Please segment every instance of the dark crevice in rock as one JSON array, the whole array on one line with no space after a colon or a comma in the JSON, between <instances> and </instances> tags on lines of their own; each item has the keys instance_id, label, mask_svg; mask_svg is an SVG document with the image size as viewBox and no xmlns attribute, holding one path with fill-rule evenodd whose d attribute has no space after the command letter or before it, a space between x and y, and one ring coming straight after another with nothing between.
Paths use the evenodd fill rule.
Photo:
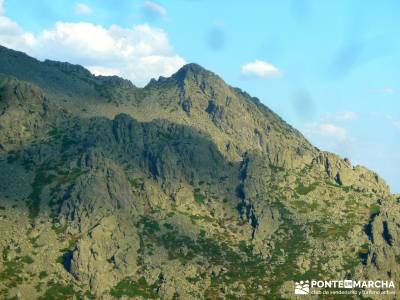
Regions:
<instances>
[{"instance_id":1,"label":"dark crevice in rock","mask_svg":"<svg viewBox=\"0 0 400 300\"><path fill-rule=\"evenodd\" d=\"M377 216L379 215L379 210L378 212L371 214L369 223L365 225L364 226L364 231L368 237L369 241L370 240L373 244L374 240L372 232L372 224Z\"/></svg>"},{"instance_id":2,"label":"dark crevice in rock","mask_svg":"<svg viewBox=\"0 0 400 300\"><path fill-rule=\"evenodd\" d=\"M373 253L371 260L371 262L375 267L379 267L377 265L376 259L377 261L377 257L376 253Z\"/></svg>"},{"instance_id":3,"label":"dark crevice in rock","mask_svg":"<svg viewBox=\"0 0 400 300\"><path fill-rule=\"evenodd\" d=\"M325 170L329 178L331 175L331 164L328 158L326 158L325 161Z\"/></svg>"},{"instance_id":4,"label":"dark crevice in rock","mask_svg":"<svg viewBox=\"0 0 400 300\"><path fill-rule=\"evenodd\" d=\"M369 250L368 252L361 252L359 253L359 257L361 261L361 262L363 265L367 265L368 261L369 254Z\"/></svg>"},{"instance_id":5,"label":"dark crevice in rock","mask_svg":"<svg viewBox=\"0 0 400 300\"><path fill-rule=\"evenodd\" d=\"M391 235L389 230L387 221L383 221L383 231L382 235L387 244L391 246L393 245L393 239L392 235Z\"/></svg>"},{"instance_id":6,"label":"dark crevice in rock","mask_svg":"<svg viewBox=\"0 0 400 300\"><path fill-rule=\"evenodd\" d=\"M343 184L341 178L340 173L337 173L335 177L335 181L338 185L342 186Z\"/></svg>"},{"instance_id":7,"label":"dark crevice in rock","mask_svg":"<svg viewBox=\"0 0 400 300\"><path fill-rule=\"evenodd\" d=\"M240 184L236 187L236 191L235 192L237 197L241 199L243 202L245 199L245 194L243 185L242 183ZM241 204L243 203L239 204L239 207Z\"/></svg>"},{"instance_id":8,"label":"dark crevice in rock","mask_svg":"<svg viewBox=\"0 0 400 300\"><path fill-rule=\"evenodd\" d=\"M239 174L239 178L240 182L235 191L237 196L241 200L237 207L241 218L247 220L250 224L252 228L252 239L254 239L257 228L259 224L258 221L253 204L248 200L246 198L244 183L247 177L249 159L246 153L245 157L242 162L240 168Z\"/></svg>"},{"instance_id":9,"label":"dark crevice in rock","mask_svg":"<svg viewBox=\"0 0 400 300\"><path fill-rule=\"evenodd\" d=\"M64 253L61 258L62 263L66 271L70 273L71 271L71 267L73 256L73 251L69 250Z\"/></svg>"},{"instance_id":10,"label":"dark crevice in rock","mask_svg":"<svg viewBox=\"0 0 400 300\"><path fill-rule=\"evenodd\" d=\"M213 122L216 124L220 123L222 121L224 114L224 107L216 104L215 100L209 100L208 103L208 105L205 111L209 114Z\"/></svg>"},{"instance_id":11,"label":"dark crevice in rock","mask_svg":"<svg viewBox=\"0 0 400 300\"><path fill-rule=\"evenodd\" d=\"M187 116L191 116L192 101L189 97L188 99L184 99L180 102L183 110L189 115Z\"/></svg>"},{"instance_id":12,"label":"dark crevice in rock","mask_svg":"<svg viewBox=\"0 0 400 300\"><path fill-rule=\"evenodd\" d=\"M157 163L157 158L153 153L146 151L145 150L144 156L147 161L148 165L148 169L154 180L155 179L160 175L158 170Z\"/></svg>"}]
</instances>

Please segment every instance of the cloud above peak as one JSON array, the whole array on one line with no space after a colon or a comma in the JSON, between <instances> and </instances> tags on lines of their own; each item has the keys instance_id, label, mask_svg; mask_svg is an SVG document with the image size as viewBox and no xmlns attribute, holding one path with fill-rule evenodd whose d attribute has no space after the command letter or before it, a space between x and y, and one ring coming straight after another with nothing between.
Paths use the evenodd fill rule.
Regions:
<instances>
[{"instance_id":1,"label":"cloud above peak","mask_svg":"<svg viewBox=\"0 0 400 300\"><path fill-rule=\"evenodd\" d=\"M331 123L313 123L311 124L307 124L306 129L306 134L310 136L315 135L320 136L326 138L333 139L340 142L344 142L347 138L348 137L347 130L344 128Z\"/></svg>"},{"instance_id":2,"label":"cloud above peak","mask_svg":"<svg viewBox=\"0 0 400 300\"><path fill-rule=\"evenodd\" d=\"M264 78L278 77L282 76L282 73L278 68L271 64L267 62L260 60L255 60L255 61L244 64L241 68L241 72L245 77L249 77Z\"/></svg>"},{"instance_id":3,"label":"cloud above peak","mask_svg":"<svg viewBox=\"0 0 400 300\"><path fill-rule=\"evenodd\" d=\"M344 112L334 114L330 114L330 113L325 114L324 118L323 118L325 122L338 122L340 123L358 120L359 116L356 112L350 111L342 111Z\"/></svg>"},{"instance_id":4,"label":"cloud above peak","mask_svg":"<svg viewBox=\"0 0 400 300\"><path fill-rule=\"evenodd\" d=\"M39 59L49 59L69 62L85 66L95 74L108 75L118 75L131 80L135 85L143 86L152 78L157 78L161 76L169 76L185 64L185 60L175 53L164 30L146 24L142 24L127 28L115 25L107 27L87 22L58 22L51 27L47 28L36 34L24 31L17 23L5 16L0 16L0 40L2 45L16 50L23 51Z\"/></svg>"},{"instance_id":5,"label":"cloud above peak","mask_svg":"<svg viewBox=\"0 0 400 300\"><path fill-rule=\"evenodd\" d=\"M75 8L74 10L75 14L82 15L91 15L93 12L91 8L87 5L82 3L77 3L75 4Z\"/></svg>"},{"instance_id":6,"label":"cloud above peak","mask_svg":"<svg viewBox=\"0 0 400 300\"><path fill-rule=\"evenodd\" d=\"M164 17L167 15L167 11L166 8L156 2L147 0L148 1L145 1L142 7L143 12L145 16L146 17L150 19L155 19L160 17Z\"/></svg>"}]
</instances>

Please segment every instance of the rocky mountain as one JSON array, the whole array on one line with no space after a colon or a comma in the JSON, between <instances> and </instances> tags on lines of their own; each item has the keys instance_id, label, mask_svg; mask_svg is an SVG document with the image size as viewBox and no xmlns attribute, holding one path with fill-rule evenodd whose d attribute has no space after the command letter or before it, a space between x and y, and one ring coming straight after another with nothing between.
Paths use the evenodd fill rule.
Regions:
<instances>
[{"instance_id":1,"label":"rocky mountain","mask_svg":"<svg viewBox=\"0 0 400 300\"><path fill-rule=\"evenodd\" d=\"M188 64L170 77L153 80L143 88L137 88L131 82L117 77L95 76L81 66L51 61L42 62L21 53L0 46L0 252L0 298L12 299L293 299L294 281L308 279L372 279L400 281L400 197L391 194L387 185L377 174L361 166L353 166L349 160L315 148L301 134L255 98L240 90L229 86L218 76L195 64Z\"/></svg>"}]
</instances>

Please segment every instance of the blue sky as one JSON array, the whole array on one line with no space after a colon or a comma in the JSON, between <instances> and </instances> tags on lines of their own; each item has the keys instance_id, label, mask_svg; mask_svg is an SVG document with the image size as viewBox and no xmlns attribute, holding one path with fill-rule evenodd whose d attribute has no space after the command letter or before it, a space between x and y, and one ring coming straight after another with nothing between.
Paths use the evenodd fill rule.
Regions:
<instances>
[{"instance_id":1,"label":"blue sky","mask_svg":"<svg viewBox=\"0 0 400 300\"><path fill-rule=\"evenodd\" d=\"M301 131L319 148L335 152L350 159L355 164L363 164L376 171L385 178L394 192L400 192L400 101L400 40L397 35L400 24L400 2L395 0L370 1L344 0L331 1L305 0L260 1L231 1L183 0L170 1L96 0L79 1L53 0L0 0L0 44L24 51L40 59L48 58L79 63L100 74L117 74L130 79L141 87L152 77L169 75L186 62L196 62L222 76L229 84L240 87L256 97Z\"/></svg>"}]
</instances>

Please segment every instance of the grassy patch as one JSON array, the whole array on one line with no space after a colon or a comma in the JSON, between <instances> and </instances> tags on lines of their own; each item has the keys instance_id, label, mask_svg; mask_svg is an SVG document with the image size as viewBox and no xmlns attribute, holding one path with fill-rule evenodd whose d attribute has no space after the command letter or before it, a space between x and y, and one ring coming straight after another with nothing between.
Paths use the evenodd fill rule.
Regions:
<instances>
[{"instance_id":1,"label":"grassy patch","mask_svg":"<svg viewBox=\"0 0 400 300\"><path fill-rule=\"evenodd\" d=\"M58 300L77 299L83 299L83 297L80 293L75 291L72 284L68 285L67 285L57 282L51 282L53 281L49 282L48 287L46 291L42 296L37 299L42 300Z\"/></svg>"},{"instance_id":2,"label":"grassy patch","mask_svg":"<svg viewBox=\"0 0 400 300\"><path fill-rule=\"evenodd\" d=\"M152 219L148 217L142 217L141 221L136 224L143 227L143 231L148 235L151 235L155 233L160 231L160 226L157 221Z\"/></svg>"},{"instance_id":3,"label":"grassy patch","mask_svg":"<svg viewBox=\"0 0 400 300\"><path fill-rule=\"evenodd\" d=\"M142 297L145 299L155 299L159 298L158 294L154 291L155 287L154 285L149 285L144 277L141 277L137 282L133 281L129 278L127 278L119 282L110 292L113 297L120 298L124 296L133 297Z\"/></svg>"},{"instance_id":4,"label":"grassy patch","mask_svg":"<svg viewBox=\"0 0 400 300\"><path fill-rule=\"evenodd\" d=\"M201 193L199 189L195 189L194 192L194 197L195 201L199 204L204 204L204 201L206 197Z\"/></svg>"},{"instance_id":5,"label":"grassy patch","mask_svg":"<svg viewBox=\"0 0 400 300\"><path fill-rule=\"evenodd\" d=\"M269 165L272 171L276 173L277 172L283 172L285 169L283 167L277 166L271 164Z\"/></svg>"},{"instance_id":6,"label":"grassy patch","mask_svg":"<svg viewBox=\"0 0 400 300\"><path fill-rule=\"evenodd\" d=\"M18 260L14 260L12 261L8 261L3 264L4 269L3 270L0 274L0 282L4 283L7 287L12 288L10 287L15 287L23 282L23 280L21 276L23 268L23 262Z\"/></svg>"},{"instance_id":7,"label":"grassy patch","mask_svg":"<svg viewBox=\"0 0 400 300\"><path fill-rule=\"evenodd\" d=\"M41 271L38 276L40 280L41 279L48 277L48 273L45 271Z\"/></svg>"},{"instance_id":8,"label":"grassy patch","mask_svg":"<svg viewBox=\"0 0 400 300\"><path fill-rule=\"evenodd\" d=\"M296 188L295 192L300 195L305 195L315 190L318 185L316 182L308 186L306 186L299 182Z\"/></svg>"},{"instance_id":9,"label":"grassy patch","mask_svg":"<svg viewBox=\"0 0 400 300\"><path fill-rule=\"evenodd\" d=\"M39 236L36 237L32 238L29 239L29 240L33 247L34 248L38 248L39 246L39 244L37 242L39 238Z\"/></svg>"},{"instance_id":10,"label":"grassy patch","mask_svg":"<svg viewBox=\"0 0 400 300\"><path fill-rule=\"evenodd\" d=\"M380 206L377 204L372 204L369 208L370 212L370 215L375 215L379 213L380 211Z\"/></svg>"},{"instance_id":11,"label":"grassy patch","mask_svg":"<svg viewBox=\"0 0 400 300\"><path fill-rule=\"evenodd\" d=\"M21 261L24 263L28 264L32 264L34 261L32 257L28 255L21 257Z\"/></svg>"},{"instance_id":12,"label":"grassy patch","mask_svg":"<svg viewBox=\"0 0 400 300\"><path fill-rule=\"evenodd\" d=\"M143 188L144 182L143 178L136 178L132 180L129 180L130 185L135 189L138 189Z\"/></svg>"},{"instance_id":13,"label":"grassy patch","mask_svg":"<svg viewBox=\"0 0 400 300\"><path fill-rule=\"evenodd\" d=\"M353 227L354 229L354 224L350 223L345 223L341 225L337 225L329 227L328 228L326 232L327 237L334 238L345 237L350 232Z\"/></svg>"},{"instance_id":14,"label":"grassy patch","mask_svg":"<svg viewBox=\"0 0 400 300\"><path fill-rule=\"evenodd\" d=\"M400 254L399 254L395 256L395 259L398 264L400 264Z\"/></svg>"},{"instance_id":15,"label":"grassy patch","mask_svg":"<svg viewBox=\"0 0 400 300\"><path fill-rule=\"evenodd\" d=\"M309 203L303 200L297 200L292 202L293 206L299 209L302 209L304 213L310 210L314 210L318 208L319 206L318 202L315 201L311 203Z\"/></svg>"},{"instance_id":16,"label":"grassy patch","mask_svg":"<svg viewBox=\"0 0 400 300\"><path fill-rule=\"evenodd\" d=\"M296 224L293 220L292 215L284 205L279 202L276 206L280 213L283 221L280 230L284 230L285 234L280 234L280 237L277 237L276 244L269 260L272 267L273 280L268 283L268 285L271 289L271 296L279 296L279 290L283 283L290 280L298 280L303 278L304 274L302 274L298 271L297 262L297 258L303 254L307 249L309 245L305 233L304 228ZM312 189L308 188L300 191L309 193ZM282 260L282 255L284 259L282 264L276 263ZM284 252L281 251L282 248Z\"/></svg>"}]
</instances>

